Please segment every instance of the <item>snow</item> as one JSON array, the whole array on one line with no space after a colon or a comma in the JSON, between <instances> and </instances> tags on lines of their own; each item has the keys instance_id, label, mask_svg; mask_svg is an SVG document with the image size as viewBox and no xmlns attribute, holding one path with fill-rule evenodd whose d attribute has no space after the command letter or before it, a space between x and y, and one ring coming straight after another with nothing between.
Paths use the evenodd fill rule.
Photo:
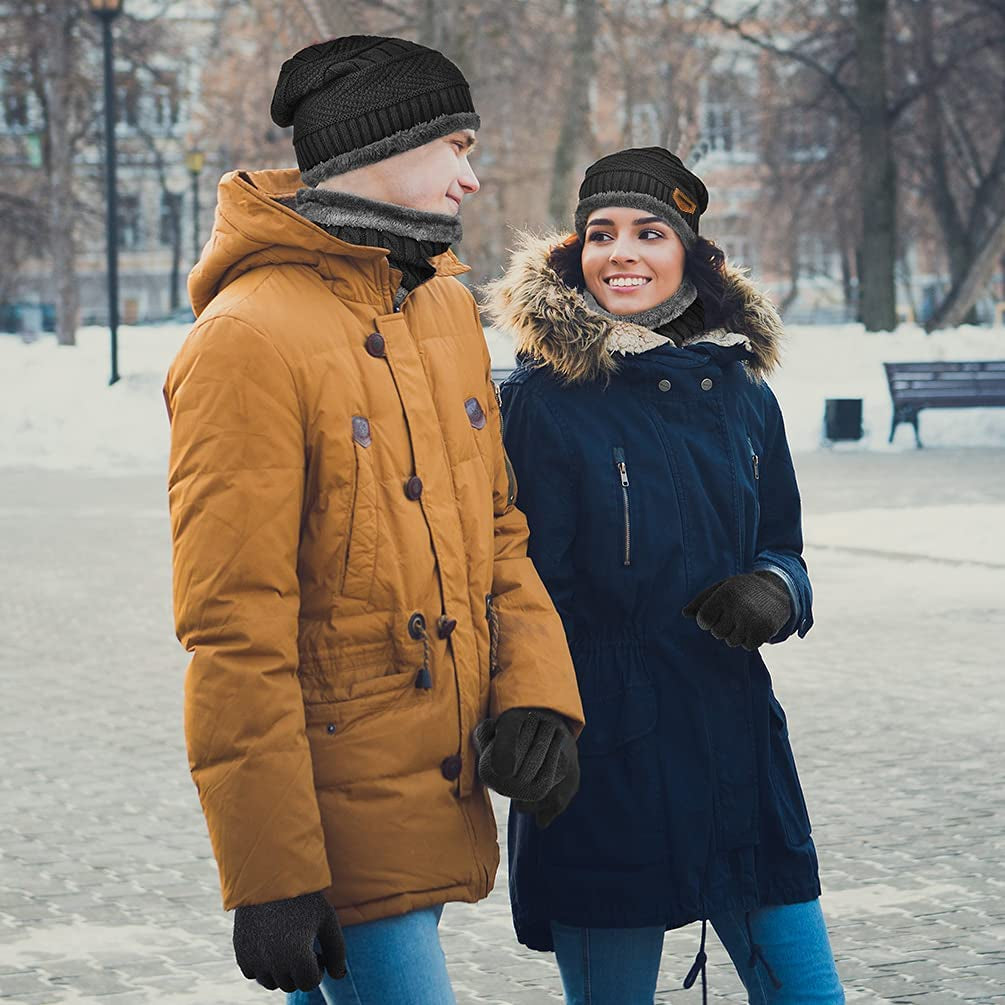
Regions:
<instances>
[{"instance_id":1,"label":"snow","mask_svg":"<svg viewBox=\"0 0 1005 1005\"><path fill-rule=\"evenodd\" d=\"M915 506L908 510L893 508L868 508L825 514L803 513L804 539L817 548L835 548L901 557L920 557L945 561L973 563L1005 568L1005 536L999 532L1005 518L1005 505L968 503L933 506Z\"/></svg>"},{"instance_id":2,"label":"snow","mask_svg":"<svg viewBox=\"0 0 1005 1005\"><path fill-rule=\"evenodd\" d=\"M189 329L185 324L121 327L119 335L119 383L109 387L109 336L106 328L90 327L79 330L77 347L59 347L50 334L28 345L15 336L0 336L0 466L31 466L52 469L81 469L106 474L165 473L168 447L168 425L161 391L166 370ZM891 409L883 361L1005 359L1005 328L966 327L929 334L915 326L902 326L892 333L866 333L859 324L831 326L794 326L788 330L782 366L770 382L782 406L792 452L823 449L883 451L914 450L913 430L906 423L899 426L894 444L887 445ZM921 435L926 447L1005 446L1005 409L934 409L920 413ZM861 441L828 445L822 440L824 401L833 397L862 397L864 434ZM511 342L502 332L486 331L495 367L513 365Z\"/></svg>"}]
</instances>

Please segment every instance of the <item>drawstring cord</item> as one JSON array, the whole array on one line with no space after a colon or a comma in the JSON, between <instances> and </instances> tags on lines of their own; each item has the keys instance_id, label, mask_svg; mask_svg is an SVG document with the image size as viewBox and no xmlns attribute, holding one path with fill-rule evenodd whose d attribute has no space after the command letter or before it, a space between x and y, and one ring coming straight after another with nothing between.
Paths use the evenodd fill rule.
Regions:
<instances>
[{"instance_id":1,"label":"drawstring cord","mask_svg":"<svg viewBox=\"0 0 1005 1005\"><path fill-rule=\"evenodd\" d=\"M416 688L428 690L432 688L432 677L430 667L430 646L428 634L426 629L425 620L422 615L417 613L409 621L409 633L413 638L421 639L423 646L423 662L416 676L415 684Z\"/></svg>"},{"instance_id":2,"label":"drawstring cord","mask_svg":"<svg viewBox=\"0 0 1005 1005\"><path fill-rule=\"evenodd\" d=\"M498 654L499 631L498 614L493 603L493 595L489 593L486 597L486 617L489 623L490 646L489 651L489 675L492 679L499 673Z\"/></svg>"},{"instance_id":3,"label":"drawstring cord","mask_svg":"<svg viewBox=\"0 0 1005 1005\"><path fill-rule=\"evenodd\" d=\"M748 965L753 971L759 959L763 966L773 986L776 990L780 989L783 985L778 979L764 955L760 947L754 940L750 922L750 911L745 911L745 922L747 934L751 949L751 953Z\"/></svg>"},{"instance_id":4,"label":"drawstring cord","mask_svg":"<svg viewBox=\"0 0 1005 1005\"><path fill-rule=\"evenodd\" d=\"M707 919L703 918L700 946L693 963L683 983L684 989L691 989L700 973L702 981L702 1005L707 1005L707 984L706 973L707 955L705 950L707 927Z\"/></svg>"}]
</instances>

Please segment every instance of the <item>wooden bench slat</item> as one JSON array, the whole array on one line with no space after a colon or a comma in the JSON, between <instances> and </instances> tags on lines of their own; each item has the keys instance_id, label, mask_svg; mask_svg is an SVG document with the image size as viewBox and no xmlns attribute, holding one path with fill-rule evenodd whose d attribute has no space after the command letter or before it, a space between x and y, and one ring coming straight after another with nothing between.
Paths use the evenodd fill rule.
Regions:
<instances>
[{"instance_id":1,"label":"wooden bench slat","mask_svg":"<svg viewBox=\"0 0 1005 1005\"><path fill-rule=\"evenodd\" d=\"M890 437L892 443L897 423L908 420L914 426L917 446L921 446L918 430L918 413L925 408L1005 407L1005 360L985 361L941 361L884 363L894 411Z\"/></svg>"}]
</instances>

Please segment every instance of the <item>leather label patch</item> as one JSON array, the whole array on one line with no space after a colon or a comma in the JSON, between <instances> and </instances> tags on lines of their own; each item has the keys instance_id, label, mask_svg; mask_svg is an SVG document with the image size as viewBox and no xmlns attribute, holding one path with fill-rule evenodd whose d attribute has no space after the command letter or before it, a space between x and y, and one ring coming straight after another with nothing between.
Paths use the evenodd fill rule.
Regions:
<instances>
[{"instance_id":1,"label":"leather label patch","mask_svg":"<svg viewBox=\"0 0 1005 1005\"><path fill-rule=\"evenodd\" d=\"M679 188L675 188L672 194L673 201L682 212L689 214L695 213L697 209L697 204Z\"/></svg>"},{"instance_id":2,"label":"leather label patch","mask_svg":"<svg viewBox=\"0 0 1005 1005\"><path fill-rule=\"evenodd\" d=\"M465 400L465 408L471 424L473 428L481 430L486 424L486 416L477 398L473 397Z\"/></svg>"},{"instance_id":3,"label":"leather label patch","mask_svg":"<svg viewBox=\"0 0 1005 1005\"><path fill-rule=\"evenodd\" d=\"M365 448L369 447L372 442L370 426L367 418L360 416L353 416L352 420L353 438L356 443Z\"/></svg>"}]
</instances>

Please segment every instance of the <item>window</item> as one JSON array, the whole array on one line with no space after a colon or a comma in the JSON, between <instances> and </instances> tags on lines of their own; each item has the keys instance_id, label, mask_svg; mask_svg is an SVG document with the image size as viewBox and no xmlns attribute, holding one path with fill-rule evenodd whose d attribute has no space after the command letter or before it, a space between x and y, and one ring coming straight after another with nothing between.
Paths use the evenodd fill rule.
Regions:
<instances>
[{"instance_id":1,"label":"window","mask_svg":"<svg viewBox=\"0 0 1005 1005\"><path fill-rule=\"evenodd\" d=\"M728 263L733 266L741 266L756 271L756 252L753 240L749 236L738 234L728 234L722 235L717 233L710 238L724 251Z\"/></svg>"},{"instance_id":2,"label":"window","mask_svg":"<svg viewBox=\"0 0 1005 1005\"><path fill-rule=\"evenodd\" d=\"M829 277L834 273L835 256L833 251L823 237L819 234L801 231L798 236L798 244L797 249L799 265L799 275L806 278Z\"/></svg>"},{"instance_id":3,"label":"window","mask_svg":"<svg viewBox=\"0 0 1005 1005\"><path fill-rule=\"evenodd\" d=\"M642 102L633 105L631 111L632 120L631 125L631 135L633 144L637 146L657 145L659 141L659 121L655 104L651 102Z\"/></svg>"},{"instance_id":4,"label":"window","mask_svg":"<svg viewBox=\"0 0 1005 1005\"><path fill-rule=\"evenodd\" d=\"M140 200L137 194L119 194L118 211L119 245L124 249L133 250L141 248L142 238L142 225Z\"/></svg>"},{"instance_id":5,"label":"window","mask_svg":"<svg viewBox=\"0 0 1005 1005\"><path fill-rule=\"evenodd\" d=\"M161 196L158 237L160 244L170 246L174 243L175 221L180 209L181 196L162 189Z\"/></svg>"},{"instance_id":6,"label":"window","mask_svg":"<svg viewBox=\"0 0 1005 1005\"><path fill-rule=\"evenodd\" d=\"M703 79L700 86L700 106L701 144L708 154L719 154L733 161L750 161L756 157L756 125L752 100L756 94L756 81L754 77L738 73L728 73L713 79Z\"/></svg>"},{"instance_id":7,"label":"window","mask_svg":"<svg viewBox=\"0 0 1005 1005\"><path fill-rule=\"evenodd\" d=\"M2 105L3 125L9 130L22 130L28 128L30 117L30 108L27 81L13 74L9 73L0 78L0 91L2 91Z\"/></svg>"},{"instance_id":8,"label":"window","mask_svg":"<svg viewBox=\"0 0 1005 1005\"><path fill-rule=\"evenodd\" d=\"M116 91L116 119L117 125L133 128L140 124L140 92L138 83L134 77L118 77Z\"/></svg>"},{"instance_id":9,"label":"window","mask_svg":"<svg viewBox=\"0 0 1005 1005\"><path fill-rule=\"evenodd\" d=\"M179 97L174 80L161 79L153 82L150 94L150 112L151 126L156 130L163 133L170 133L172 129L179 122Z\"/></svg>"}]
</instances>

